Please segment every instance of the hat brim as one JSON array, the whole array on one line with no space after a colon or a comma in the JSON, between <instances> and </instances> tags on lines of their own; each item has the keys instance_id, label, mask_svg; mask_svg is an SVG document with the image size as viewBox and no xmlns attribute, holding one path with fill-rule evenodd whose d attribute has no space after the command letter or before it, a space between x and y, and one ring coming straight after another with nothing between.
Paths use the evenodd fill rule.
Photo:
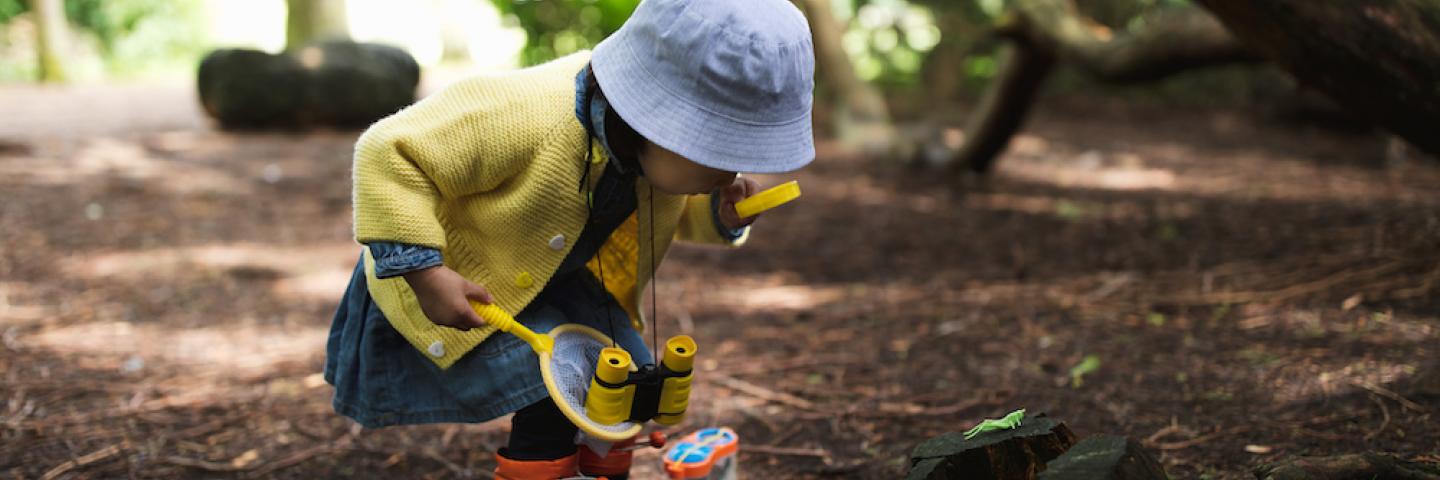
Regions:
<instances>
[{"instance_id":1,"label":"hat brim","mask_svg":"<svg viewBox=\"0 0 1440 480\"><path fill-rule=\"evenodd\" d=\"M663 87L639 59L624 46L627 29L622 28L595 48L590 65L607 100L616 113L638 133L650 141L699 164L718 169L746 173L778 173L796 170L810 163L815 157L811 112L807 110L800 118L782 123L760 124L743 121L701 108L682 96Z\"/></svg>"}]
</instances>

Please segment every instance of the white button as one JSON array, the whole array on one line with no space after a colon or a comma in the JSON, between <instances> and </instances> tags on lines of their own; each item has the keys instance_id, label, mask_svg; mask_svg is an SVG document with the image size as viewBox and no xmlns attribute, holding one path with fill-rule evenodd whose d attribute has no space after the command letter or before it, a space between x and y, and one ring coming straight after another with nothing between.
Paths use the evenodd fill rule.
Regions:
<instances>
[{"instance_id":1,"label":"white button","mask_svg":"<svg viewBox=\"0 0 1440 480\"><path fill-rule=\"evenodd\" d=\"M428 353L435 357L443 357L445 354L445 350L442 341L436 340L429 345L428 349Z\"/></svg>"},{"instance_id":2,"label":"white button","mask_svg":"<svg viewBox=\"0 0 1440 480\"><path fill-rule=\"evenodd\" d=\"M548 244L551 249L558 251L564 248L565 244L565 236L557 234L549 240Z\"/></svg>"}]
</instances>

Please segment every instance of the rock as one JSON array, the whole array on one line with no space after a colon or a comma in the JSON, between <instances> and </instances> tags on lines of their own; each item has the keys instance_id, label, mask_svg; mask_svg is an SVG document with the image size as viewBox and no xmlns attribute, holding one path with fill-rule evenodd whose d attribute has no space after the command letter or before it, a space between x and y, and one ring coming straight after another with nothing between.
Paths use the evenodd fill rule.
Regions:
<instances>
[{"instance_id":1,"label":"rock","mask_svg":"<svg viewBox=\"0 0 1440 480\"><path fill-rule=\"evenodd\" d=\"M1097 435L1084 439L1057 458L1047 463L1045 471L1039 474L1038 480L1057 480L1080 479L1107 480L1168 480L1167 476L1158 460L1136 442L1125 437L1109 435Z\"/></svg>"},{"instance_id":2,"label":"rock","mask_svg":"<svg viewBox=\"0 0 1440 480\"><path fill-rule=\"evenodd\" d=\"M1026 418L1023 424L1015 429L986 432L966 441L961 433L949 433L929 440L917 446L911 457L911 470L906 478L914 480L962 479L1032 480L1044 469L1047 462L1061 455L1075 443L1075 436L1064 423L1043 417Z\"/></svg>"}]
</instances>

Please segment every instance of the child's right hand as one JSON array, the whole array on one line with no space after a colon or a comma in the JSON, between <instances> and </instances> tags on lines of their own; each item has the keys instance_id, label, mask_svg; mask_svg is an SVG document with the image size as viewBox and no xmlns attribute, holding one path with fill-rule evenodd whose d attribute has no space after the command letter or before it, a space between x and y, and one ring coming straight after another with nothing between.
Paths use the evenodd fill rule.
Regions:
<instances>
[{"instance_id":1,"label":"child's right hand","mask_svg":"<svg viewBox=\"0 0 1440 480\"><path fill-rule=\"evenodd\" d=\"M448 267L441 265L404 274L403 276L415 293L425 315L434 323L465 331L485 325L484 321L471 307L469 301L473 300L485 304L493 303L493 297L485 288L468 280Z\"/></svg>"}]
</instances>

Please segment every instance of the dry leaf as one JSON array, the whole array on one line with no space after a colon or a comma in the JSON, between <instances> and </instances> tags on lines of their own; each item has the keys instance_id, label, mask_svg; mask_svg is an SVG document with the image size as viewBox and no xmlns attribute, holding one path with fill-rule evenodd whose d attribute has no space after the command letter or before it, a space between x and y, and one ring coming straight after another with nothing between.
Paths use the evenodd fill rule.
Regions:
<instances>
[{"instance_id":1,"label":"dry leaf","mask_svg":"<svg viewBox=\"0 0 1440 480\"><path fill-rule=\"evenodd\" d=\"M1244 447L1244 449L1247 453L1258 454L1267 454L1273 452L1273 447L1262 445L1249 444Z\"/></svg>"},{"instance_id":2,"label":"dry leaf","mask_svg":"<svg viewBox=\"0 0 1440 480\"><path fill-rule=\"evenodd\" d=\"M240 456L236 457L230 461L231 466L238 469L244 468L254 461L259 457L257 449L251 449L241 454Z\"/></svg>"},{"instance_id":3,"label":"dry leaf","mask_svg":"<svg viewBox=\"0 0 1440 480\"><path fill-rule=\"evenodd\" d=\"M1357 293L1342 301L1342 311L1348 312L1356 307L1365 300L1363 293Z\"/></svg>"}]
</instances>

